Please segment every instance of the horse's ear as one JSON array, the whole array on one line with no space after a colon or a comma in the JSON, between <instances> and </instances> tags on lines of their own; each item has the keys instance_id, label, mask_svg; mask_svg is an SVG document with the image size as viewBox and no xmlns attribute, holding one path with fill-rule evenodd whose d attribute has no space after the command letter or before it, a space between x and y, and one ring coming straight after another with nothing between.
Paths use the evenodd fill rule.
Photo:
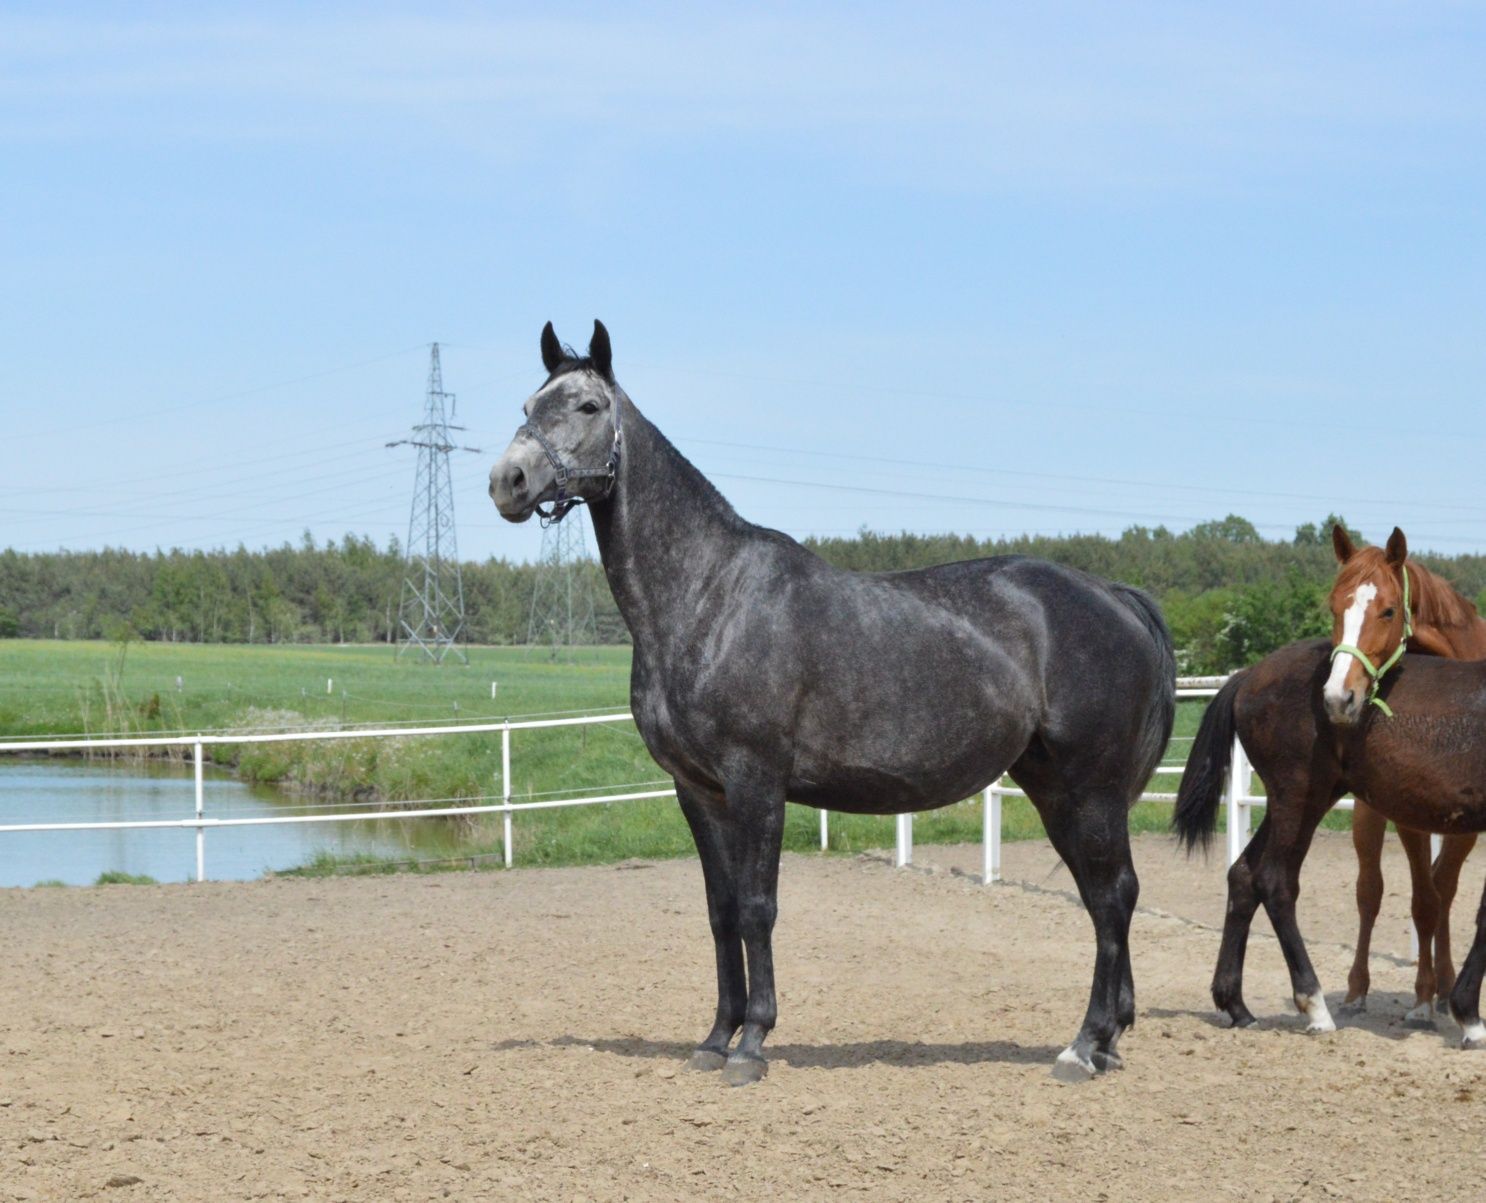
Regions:
<instances>
[{"instance_id":1,"label":"horse's ear","mask_svg":"<svg viewBox=\"0 0 1486 1203\"><path fill-rule=\"evenodd\" d=\"M1400 528L1395 527L1386 544L1386 560L1389 564L1400 565L1407 559L1408 552L1406 539L1404 534Z\"/></svg>"},{"instance_id":2,"label":"horse's ear","mask_svg":"<svg viewBox=\"0 0 1486 1203\"><path fill-rule=\"evenodd\" d=\"M1332 538L1333 546L1338 563L1344 564L1355 554L1356 549L1347 531L1340 522L1333 525Z\"/></svg>"},{"instance_id":3,"label":"horse's ear","mask_svg":"<svg viewBox=\"0 0 1486 1203\"><path fill-rule=\"evenodd\" d=\"M612 350L609 334L601 321L595 318L593 335L589 344L588 354L596 371L606 379L612 380Z\"/></svg>"},{"instance_id":4,"label":"horse's ear","mask_svg":"<svg viewBox=\"0 0 1486 1203\"><path fill-rule=\"evenodd\" d=\"M550 376L564 360L566 355L555 333L552 323L548 321L543 328L541 336L541 350L543 363Z\"/></svg>"}]
</instances>

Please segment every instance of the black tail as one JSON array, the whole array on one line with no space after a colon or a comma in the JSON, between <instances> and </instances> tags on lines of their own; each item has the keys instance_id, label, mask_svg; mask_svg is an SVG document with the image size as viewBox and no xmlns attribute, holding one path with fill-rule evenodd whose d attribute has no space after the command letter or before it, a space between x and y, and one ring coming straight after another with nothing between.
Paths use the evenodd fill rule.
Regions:
<instances>
[{"instance_id":1,"label":"black tail","mask_svg":"<svg viewBox=\"0 0 1486 1203\"><path fill-rule=\"evenodd\" d=\"M1231 676L1209 705L1203 717L1181 780L1171 824L1189 853L1199 847L1206 851L1211 844L1217 812L1230 766L1235 728L1235 696L1246 674L1246 670Z\"/></svg>"},{"instance_id":2,"label":"black tail","mask_svg":"<svg viewBox=\"0 0 1486 1203\"><path fill-rule=\"evenodd\" d=\"M1138 750L1138 763L1144 766L1140 780L1142 789L1158 765L1168 744L1173 726L1175 709L1176 665L1172 637L1155 600L1141 590L1117 583L1114 590L1135 613L1149 632L1160 656L1161 688L1152 700L1142 731L1141 746Z\"/></svg>"}]
</instances>

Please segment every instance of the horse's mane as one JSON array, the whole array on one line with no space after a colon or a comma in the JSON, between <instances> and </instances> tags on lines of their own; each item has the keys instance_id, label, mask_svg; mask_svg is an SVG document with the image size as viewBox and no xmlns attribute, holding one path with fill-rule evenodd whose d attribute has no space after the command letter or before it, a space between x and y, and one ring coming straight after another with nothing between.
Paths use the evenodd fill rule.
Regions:
<instances>
[{"instance_id":1,"label":"horse's mane","mask_svg":"<svg viewBox=\"0 0 1486 1203\"><path fill-rule=\"evenodd\" d=\"M1445 629L1469 627L1478 621L1477 607L1471 601L1459 593L1449 582L1410 558L1406 561L1409 572L1411 592L1417 603L1416 625ZM1340 569L1334 587L1354 589L1360 581L1380 571L1391 571L1386 564L1386 554L1383 548L1369 546L1356 551Z\"/></svg>"}]
</instances>

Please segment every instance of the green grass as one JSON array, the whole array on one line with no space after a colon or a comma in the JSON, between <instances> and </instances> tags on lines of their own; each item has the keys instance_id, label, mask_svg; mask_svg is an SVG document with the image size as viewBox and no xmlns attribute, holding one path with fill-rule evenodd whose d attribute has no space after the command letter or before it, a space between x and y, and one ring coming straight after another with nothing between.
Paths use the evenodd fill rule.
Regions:
<instances>
[{"instance_id":1,"label":"green grass","mask_svg":"<svg viewBox=\"0 0 1486 1203\"><path fill-rule=\"evenodd\" d=\"M581 649L555 662L544 648L471 648L469 665L400 661L385 646L253 646L134 643L127 647L89 642L0 640L0 736L109 731L195 732L226 728L486 720L628 707L629 648ZM494 734L264 745L210 745L214 761L234 766L243 778L325 798L383 802L499 794L500 739ZM518 814L514 819L517 865L559 865L692 855L691 836L673 800L659 800ZM517 798L664 781L631 724L625 723L513 734L512 791ZM500 820L445 826L420 838L408 859L434 868L500 864ZM980 840L981 804L973 800L916 817L915 840L924 844ZM831 814L831 850L849 854L893 845L892 818ZM1041 838L1045 833L1027 801L1010 797L1003 805L1005 839ZM784 847L803 852L818 848L817 811L790 806ZM1183 757L1206 703L1180 703L1170 760ZM1132 831L1166 831L1171 807L1146 803L1132 812ZM305 874L372 870L365 858L322 857L304 867ZM1177 779L1163 776L1151 788L1172 792ZM1347 815L1327 820L1346 827Z\"/></svg>"},{"instance_id":2,"label":"green grass","mask_svg":"<svg viewBox=\"0 0 1486 1203\"><path fill-rule=\"evenodd\" d=\"M100 874L96 880L95 885L111 885L115 884L128 885L153 885L158 884L155 878L148 875L132 874L118 870L109 870Z\"/></svg>"}]
</instances>

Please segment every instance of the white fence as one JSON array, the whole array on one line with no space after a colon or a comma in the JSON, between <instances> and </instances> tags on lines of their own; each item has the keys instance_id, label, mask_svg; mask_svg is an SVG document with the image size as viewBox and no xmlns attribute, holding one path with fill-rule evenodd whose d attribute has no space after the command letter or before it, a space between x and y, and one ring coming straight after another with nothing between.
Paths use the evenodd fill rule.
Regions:
<instances>
[{"instance_id":1,"label":"white fence","mask_svg":"<svg viewBox=\"0 0 1486 1203\"><path fill-rule=\"evenodd\" d=\"M150 747L191 747L194 767L195 815L177 820L124 820L12 824L0 825L0 835L29 832L164 829L196 829L196 881L206 881L205 840L207 830L237 827L337 822L404 820L490 814L503 815L503 852L506 868L513 865L512 815L516 812L602 804L674 796L673 788L513 803L511 787L511 737L513 732L632 721L629 712L550 719L399 728L368 728L239 734L230 731L187 736L149 736L91 739L32 740L0 742L0 752L83 752L108 749ZM413 806L403 809L381 809L348 813L218 818L208 816L205 809L204 746L273 743L483 733L501 734L501 800L498 804L475 799L459 805Z\"/></svg>"},{"instance_id":2,"label":"white fence","mask_svg":"<svg viewBox=\"0 0 1486 1203\"><path fill-rule=\"evenodd\" d=\"M0 741L0 752L84 752L107 749L174 746L192 748L195 782L195 815L177 820L169 819L0 824L0 835L29 832L155 829L194 829L196 833L196 881L206 881L205 834L210 829L266 825L401 820L495 814L503 816L503 854L506 867L513 865L513 816L516 812L613 803L674 796L673 788L520 802L511 800L511 738L513 732L632 721L628 712L560 718L400 728L368 728L239 734L222 732L183 736L149 736L91 739ZM347 813L215 818L205 813L204 746L486 733L501 735L501 797L498 804L477 799L456 805L413 805L405 809L377 809ZM1234 862L1249 840L1252 809L1266 805L1264 796L1252 792L1252 772L1240 744L1235 738L1231 772L1226 793L1228 862ZM1002 799L1026 795L1003 776L984 791L983 826L983 881L994 882L1001 877ZM901 867L912 863L913 814L896 817L895 864ZM1179 699L1213 697L1226 678L1180 678L1176 694ZM829 812L820 811L820 849L829 848ZM1139 801L1174 803L1173 792L1144 792ZM1181 774L1184 763L1162 763L1157 774ZM1349 797L1337 805L1350 810Z\"/></svg>"}]
</instances>

